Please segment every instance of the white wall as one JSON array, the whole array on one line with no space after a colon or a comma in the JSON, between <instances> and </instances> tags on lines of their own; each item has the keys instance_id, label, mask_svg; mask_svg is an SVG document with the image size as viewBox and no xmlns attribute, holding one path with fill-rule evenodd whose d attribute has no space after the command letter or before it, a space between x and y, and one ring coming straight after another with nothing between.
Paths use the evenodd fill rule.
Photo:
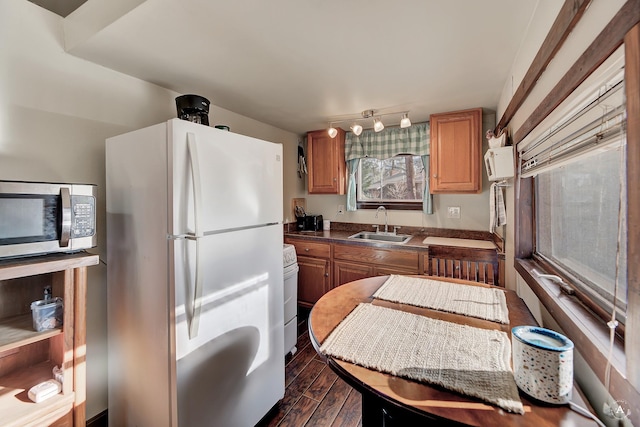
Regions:
<instances>
[{"instance_id":1,"label":"white wall","mask_svg":"<svg viewBox=\"0 0 640 427\"><path fill-rule=\"evenodd\" d=\"M625 2L625 0L593 0L581 19L538 81L532 92L512 120L508 127L511 135L517 131L523 123L607 24ZM552 21L551 17L557 14L563 2L551 0L539 0L526 37L522 44L502 93L496 116L501 117L544 39ZM512 221L507 227L506 241L507 245L506 274L507 283L515 285L518 292L541 325L562 332L557 324L522 278L517 275L513 266L514 230ZM619 425L601 412L607 392L580 354L576 354L574 366L575 377L593 407L607 425ZM514 194L512 190L506 193L507 212L511 218L514 213Z\"/></svg>"},{"instance_id":2,"label":"white wall","mask_svg":"<svg viewBox=\"0 0 640 427\"><path fill-rule=\"evenodd\" d=\"M0 125L0 179L92 183L98 185L98 246L95 250L103 262L98 266L89 268L87 343L87 419L107 409L107 363L105 235L105 189L104 142L106 138L176 117L175 98L178 94L66 54L63 47L63 19L25 0L1 0L0 5ZM213 106L210 113L212 123L229 125L232 131L284 144L285 203L287 207L294 191L297 142L296 135ZM214 100L214 94L201 94Z\"/></svg>"}]
</instances>

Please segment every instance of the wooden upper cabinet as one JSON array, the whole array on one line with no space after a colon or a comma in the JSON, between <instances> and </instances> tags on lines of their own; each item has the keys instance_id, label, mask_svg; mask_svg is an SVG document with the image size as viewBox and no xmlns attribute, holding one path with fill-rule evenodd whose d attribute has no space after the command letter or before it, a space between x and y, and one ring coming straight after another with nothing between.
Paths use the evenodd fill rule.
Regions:
<instances>
[{"instance_id":1,"label":"wooden upper cabinet","mask_svg":"<svg viewBox=\"0 0 640 427\"><path fill-rule=\"evenodd\" d=\"M481 161L482 137L482 108L461 111L430 115L430 193L479 193L482 188Z\"/></svg>"},{"instance_id":2,"label":"wooden upper cabinet","mask_svg":"<svg viewBox=\"0 0 640 427\"><path fill-rule=\"evenodd\" d=\"M338 133L335 138L330 138L326 129L309 132L307 136L307 158L308 180L308 194L336 194L341 195L345 194L346 182L345 147L345 134L344 130L337 128Z\"/></svg>"}]
</instances>

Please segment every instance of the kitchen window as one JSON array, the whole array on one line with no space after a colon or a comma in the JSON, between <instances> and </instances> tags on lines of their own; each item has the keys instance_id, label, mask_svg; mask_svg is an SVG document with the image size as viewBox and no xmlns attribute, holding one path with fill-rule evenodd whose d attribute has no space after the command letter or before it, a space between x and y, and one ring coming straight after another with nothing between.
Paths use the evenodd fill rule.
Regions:
<instances>
[{"instance_id":1,"label":"kitchen window","mask_svg":"<svg viewBox=\"0 0 640 427\"><path fill-rule=\"evenodd\" d=\"M527 121L538 124L533 130L524 125L513 134L523 134L521 139L514 139L518 152L519 167L515 186L515 270L564 333L574 342L576 349L613 399L633 402L631 419L637 420L640 413L640 368L640 341L634 332L640 321L639 265L634 257L638 252L640 217L640 199L635 185L640 180L640 111L640 79L640 56L636 47L640 44L640 24L625 35L633 43L624 45L613 54L602 52L599 69L587 73L578 89L569 94L565 88L557 87L547 96L548 105L559 105L548 115L545 107L533 112ZM517 286L526 286L518 279ZM541 320L546 323L544 310ZM608 405L614 402L605 398Z\"/></svg>"},{"instance_id":2,"label":"kitchen window","mask_svg":"<svg viewBox=\"0 0 640 427\"><path fill-rule=\"evenodd\" d=\"M578 293L585 304L590 305L606 322L615 310L618 322L624 325L627 303L626 208L626 137L625 130L626 114L624 94L624 73L623 58L605 70L599 81L569 102L542 129L535 132L538 136L527 139L519 148L521 160L521 178L533 178L534 231L533 256L545 263Z\"/></svg>"},{"instance_id":3,"label":"kitchen window","mask_svg":"<svg viewBox=\"0 0 640 427\"><path fill-rule=\"evenodd\" d=\"M535 253L568 277L574 285L607 313L613 311L615 295L616 319L624 325L627 299L626 256L626 232L619 233L619 227L626 231L625 204L626 180L620 183L620 177L624 172L625 152L624 145L580 159L560 167L541 173L534 179L536 231Z\"/></svg>"},{"instance_id":4,"label":"kitchen window","mask_svg":"<svg viewBox=\"0 0 640 427\"><path fill-rule=\"evenodd\" d=\"M376 208L381 205L394 209L410 209L421 210L424 190L425 170L421 156L411 155L400 155L382 160L375 158L364 158L360 159L357 175L357 205L359 209L366 208Z\"/></svg>"},{"instance_id":5,"label":"kitchen window","mask_svg":"<svg viewBox=\"0 0 640 427\"><path fill-rule=\"evenodd\" d=\"M382 131L364 130L360 136L347 131L345 138L345 155L348 173L347 202L346 206L348 211L354 211L358 209L375 209L381 205L394 209L422 210L426 214L433 214L433 201L428 186L428 181L429 153L429 123L418 123L406 128L386 128Z\"/></svg>"}]
</instances>

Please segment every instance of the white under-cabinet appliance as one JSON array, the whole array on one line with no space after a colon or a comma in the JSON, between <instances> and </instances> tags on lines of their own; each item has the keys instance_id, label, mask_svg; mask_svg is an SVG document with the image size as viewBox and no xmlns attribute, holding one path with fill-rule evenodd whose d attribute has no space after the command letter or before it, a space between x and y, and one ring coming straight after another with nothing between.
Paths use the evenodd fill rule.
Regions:
<instances>
[{"instance_id":1,"label":"white under-cabinet appliance","mask_svg":"<svg viewBox=\"0 0 640 427\"><path fill-rule=\"evenodd\" d=\"M113 427L138 426L163 427L254 426L284 395L282 176L282 146L175 118L165 123L106 139L109 390L109 425Z\"/></svg>"},{"instance_id":2,"label":"white under-cabinet appliance","mask_svg":"<svg viewBox=\"0 0 640 427\"><path fill-rule=\"evenodd\" d=\"M504 146L506 147L492 148L488 149L484 156L485 165L488 177L490 181L496 181L514 177L515 172L514 165L514 146Z\"/></svg>"}]
</instances>

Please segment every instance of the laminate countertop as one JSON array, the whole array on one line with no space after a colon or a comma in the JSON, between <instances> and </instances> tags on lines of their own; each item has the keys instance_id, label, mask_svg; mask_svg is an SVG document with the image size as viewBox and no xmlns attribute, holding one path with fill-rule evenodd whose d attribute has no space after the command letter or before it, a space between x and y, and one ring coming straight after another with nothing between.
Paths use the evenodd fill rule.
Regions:
<instances>
[{"instance_id":1,"label":"laminate countertop","mask_svg":"<svg viewBox=\"0 0 640 427\"><path fill-rule=\"evenodd\" d=\"M401 227L396 233L401 234L409 234L413 237L407 242L403 244L355 239L349 239L350 236L361 231L374 231L374 227L370 224L337 223L331 222L332 230L308 231L288 231L295 229L295 223L285 224L284 233L285 237L298 238L337 243L344 243L401 249L402 248L410 248L426 250L431 245L458 247L464 247L478 249L496 249L502 253L503 243L500 237L492 233L482 231L413 227Z\"/></svg>"}]
</instances>

